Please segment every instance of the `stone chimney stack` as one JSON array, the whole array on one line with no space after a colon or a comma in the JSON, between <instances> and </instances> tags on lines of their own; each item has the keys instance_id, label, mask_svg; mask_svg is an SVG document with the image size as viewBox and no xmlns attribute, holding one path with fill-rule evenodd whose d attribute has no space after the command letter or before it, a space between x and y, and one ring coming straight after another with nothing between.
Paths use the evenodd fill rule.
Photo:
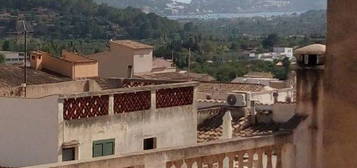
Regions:
<instances>
[{"instance_id":1,"label":"stone chimney stack","mask_svg":"<svg viewBox=\"0 0 357 168\"><path fill-rule=\"evenodd\" d=\"M320 160L321 168L350 167L356 167L357 163L357 159L353 159L357 156L357 143L356 139L357 135L357 85L357 52L356 48L357 42L357 24L356 20L357 12L357 0L328 0L328 7L327 14L328 18L327 39L326 70L324 78L324 84L325 86L323 104L323 121L322 129L323 139L323 147L320 148L323 156Z\"/></svg>"},{"instance_id":2,"label":"stone chimney stack","mask_svg":"<svg viewBox=\"0 0 357 168\"><path fill-rule=\"evenodd\" d=\"M297 76L297 105L296 112L298 115L309 116L304 122L308 129L303 130L296 133L300 137L300 141L305 141L308 145L304 146L300 145L297 146L298 152L297 150L297 155L301 155L299 159L304 160L310 160L309 162L297 161L297 167L314 168L324 168L317 165L319 158L321 158L322 154L318 149L322 147L322 136L321 132L322 122L322 116L323 110L321 104L324 97L324 84L323 79L324 71L326 46L321 44L314 44L302 48L296 49L294 54L297 60L297 64L294 68L296 72ZM300 151L310 151L303 154L303 156Z\"/></svg>"},{"instance_id":3,"label":"stone chimney stack","mask_svg":"<svg viewBox=\"0 0 357 168\"><path fill-rule=\"evenodd\" d=\"M227 111L223 117L223 122L222 127L223 125L223 130L222 139L228 139L232 138L233 133L232 120L232 116L230 111Z\"/></svg>"},{"instance_id":4,"label":"stone chimney stack","mask_svg":"<svg viewBox=\"0 0 357 168\"><path fill-rule=\"evenodd\" d=\"M279 93L278 92L274 92L273 94L274 100L274 104L277 104L278 103L278 99Z\"/></svg>"}]
</instances>

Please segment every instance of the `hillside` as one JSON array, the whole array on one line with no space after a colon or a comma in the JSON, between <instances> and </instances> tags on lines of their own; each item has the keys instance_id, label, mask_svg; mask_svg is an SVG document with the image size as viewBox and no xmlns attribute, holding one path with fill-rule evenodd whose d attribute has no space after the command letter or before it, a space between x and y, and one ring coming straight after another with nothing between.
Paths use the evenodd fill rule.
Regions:
<instances>
[{"instance_id":1,"label":"hillside","mask_svg":"<svg viewBox=\"0 0 357 168\"><path fill-rule=\"evenodd\" d=\"M10 32L15 32L16 20L17 16L24 18L32 25L34 32L34 36L61 39L85 38L92 39L128 38L135 39L140 39L159 38L162 36L169 36L176 32L180 27L178 23L167 19L152 13L146 14L140 10L132 8L120 9L114 8L107 5L99 5L90 0L4 0L0 0L0 35L5 36Z\"/></svg>"},{"instance_id":2,"label":"hillside","mask_svg":"<svg viewBox=\"0 0 357 168\"><path fill-rule=\"evenodd\" d=\"M269 34L273 33L282 36L293 36L297 35L318 36L325 36L326 30L326 10L312 10L298 15L280 16L276 16L267 18L263 17L243 18L228 19L224 19L201 21L196 21L196 26L200 28L200 32L208 32L217 36L238 36L242 34L256 36L260 36Z\"/></svg>"},{"instance_id":3,"label":"hillside","mask_svg":"<svg viewBox=\"0 0 357 168\"><path fill-rule=\"evenodd\" d=\"M326 0L313 0L315 1L307 0L192 0L191 3L185 3L177 2L177 0L94 0L98 3L103 3L120 8L124 8L130 6L142 9L142 10L150 12L154 12L161 15L182 15L197 14L220 13L233 13L256 12L261 12L284 11L303 11L321 9L325 9L326 4Z\"/></svg>"}]
</instances>

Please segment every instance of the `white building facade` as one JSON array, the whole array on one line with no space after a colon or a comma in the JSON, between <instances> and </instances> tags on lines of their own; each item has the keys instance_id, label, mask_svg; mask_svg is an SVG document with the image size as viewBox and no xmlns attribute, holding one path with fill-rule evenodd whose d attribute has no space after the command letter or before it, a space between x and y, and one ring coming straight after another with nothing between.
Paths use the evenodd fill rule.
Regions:
<instances>
[{"instance_id":1,"label":"white building facade","mask_svg":"<svg viewBox=\"0 0 357 168\"><path fill-rule=\"evenodd\" d=\"M4 55L5 59L5 64L24 64L24 53L20 52L4 51L0 51L0 54Z\"/></svg>"},{"instance_id":2,"label":"white building facade","mask_svg":"<svg viewBox=\"0 0 357 168\"><path fill-rule=\"evenodd\" d=\"M115 89L110 91L88 92L70 95L59 95L37 98L0 98L0 131L2 135L0 139L0 160L1 166L10 167L19 167L75 160L83 160L112 155L118 155L159 148L164 148L187 145L193 145L197 143L197 111L195 101L195 94L198 83L192 82L185 83L165 84L162 85Z\"/></svg>"}]
</instances>

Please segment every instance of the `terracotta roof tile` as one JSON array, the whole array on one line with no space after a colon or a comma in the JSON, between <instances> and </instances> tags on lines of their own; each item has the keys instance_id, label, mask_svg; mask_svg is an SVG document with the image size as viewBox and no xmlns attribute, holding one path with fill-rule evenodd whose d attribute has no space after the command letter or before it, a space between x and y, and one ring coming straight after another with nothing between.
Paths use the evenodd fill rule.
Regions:
<instances>
[{"instance_id":1,"label":"terracotta roof tile","mask_svg":"<svg viewBox=\"0 0 357 168\"><path fill-rule=\"evenodd\" d=\"M90 63L97 62L96 60L90 59L86 57L80 55L76 53L68 52L64 52L61 58L61 59L74 63Z\"/></svg>"},{"instance_id":2,"label":"terracotta roof tile","mask_svg":"<svg viewBox=\"0 0 357 168\"><path fill-rule=\"evenodd\" d=\"M164 80L184 81L186 81L188 80L187 73L173 72L167 72L163 73L151 73L139 74L135 75L136 77L145 79ZM194 81L211 81L215 80L214 78L207 74L190 73L190 78Z\"/></svg>"},{"instance_id":3,"label":"terracotta roof tile","mask_svg":"<svg viewBox=\"0 0 357 168\"><path fill-rule=\"evenodd\" d=\"M171 60L166 60L162 58L154 58L153 61L153 68L168 68L172 67L172 63L173 64Z\"/></svg>"},{"instance_id":4,"label":"terracotta roof tile","mask_svg":"<svg viewBox=\"0 0 357 168\"><path fill-rule=\"evenodd\" d=\"M112 43L120 45L133 49L153 49L153 46L152 46L138 42L129 40L114 40L116 41L112 41Z\"/></svg>"},{"instance_id":5,"label":"terracotta roof tile","mask_svg":"<svg viewBox=\"0 0 357 168\"><path fill-rule=\"evenodd\" d=\"M249 125L248 118L246 117L233 117L232 125L233 129L233 136L236 137L246 137L261 136L274 134L272 133L279 128L279 124L258 124L253 126ZM208 119L206 120L198 126L198 135L197 139L198 143L203 143L212 141L220 139L222 137L223 131L222 125L223 123L223 119L222 119L225 113L225 111L220 111L222 112L217 113Z\"/></svg>"},{"instance_id":6,"label":"terracotta roof tile","mask_svg":"<svg viewBox=\"0 0 357 168\"><path fill-rule=\"evenodd\" d=\"M23 83L24 75L24 71L23 67L12 65L0 65L0 88L8 87L9 88L19 86ZM27 81L29 85L41 84L52 83L62 82L66 81L70 81L71 79L54 74L47 73L42 71L39 71L29 68L27 70Z\"/></svg>"},{"instance_id":7,"label":"terracotta roof tile","mask_svg":"<svg viewBox=\"0 0 357 168\"><path fill-rule=\"evenodd\" d=\"M264 72L249 72L248 74L244 75L244 77L255 78L273 78L273 77L272 73Z\"/></svg>"},{"instance_id":8,"label":"terracotta roof tile","mask_svg":"<svg viewBox=\"0 0 357 168\"><path fill-rule=\"evenodd\" d=\"M198 88L198 99L209 99L207 98L212 99L218 101L226 101L227 95L228 94L234 91L252 92L256 92L263 91L264 89L264 85L254 84L231 83L227 83L209 82L201 82Z\"/></svg>"}]
</instances>

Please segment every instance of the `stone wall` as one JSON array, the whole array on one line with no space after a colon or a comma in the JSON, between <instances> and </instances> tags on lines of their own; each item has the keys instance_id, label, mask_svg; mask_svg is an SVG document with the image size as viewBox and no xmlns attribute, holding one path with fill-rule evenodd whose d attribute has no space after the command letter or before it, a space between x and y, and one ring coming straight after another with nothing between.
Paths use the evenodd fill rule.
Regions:
<instances>
[{"instance_id":1,"label":"stone wall","mask_svg":"<svg viewBox=\"0 0 357 168\"><path fill-rule=\"evenodd\" d=\"M60 94L69 94L85 92L89 91L89 87L88 80L82 80L80 81L73 81L57 83L50 84L34 85L28 85L27 88L27 97L30 98L44 97L45 96Z\"/></svg>"},{"instance_id":2,"label":"stone wall","mask_svg":"<svg viewBox=\"0 0 357 168\"><path fill-rule=\"evenodd\" d=\"M357 143L356 139L357 135L357 85L357 52L356 48L357 42L357 0L328 0L328 22L327 45L327 50L324 98L323 123L323 156L320 162L322 168L349 167L356 167L357 160L353 159L357 154Z\"/></svg>"}]
</instances>

